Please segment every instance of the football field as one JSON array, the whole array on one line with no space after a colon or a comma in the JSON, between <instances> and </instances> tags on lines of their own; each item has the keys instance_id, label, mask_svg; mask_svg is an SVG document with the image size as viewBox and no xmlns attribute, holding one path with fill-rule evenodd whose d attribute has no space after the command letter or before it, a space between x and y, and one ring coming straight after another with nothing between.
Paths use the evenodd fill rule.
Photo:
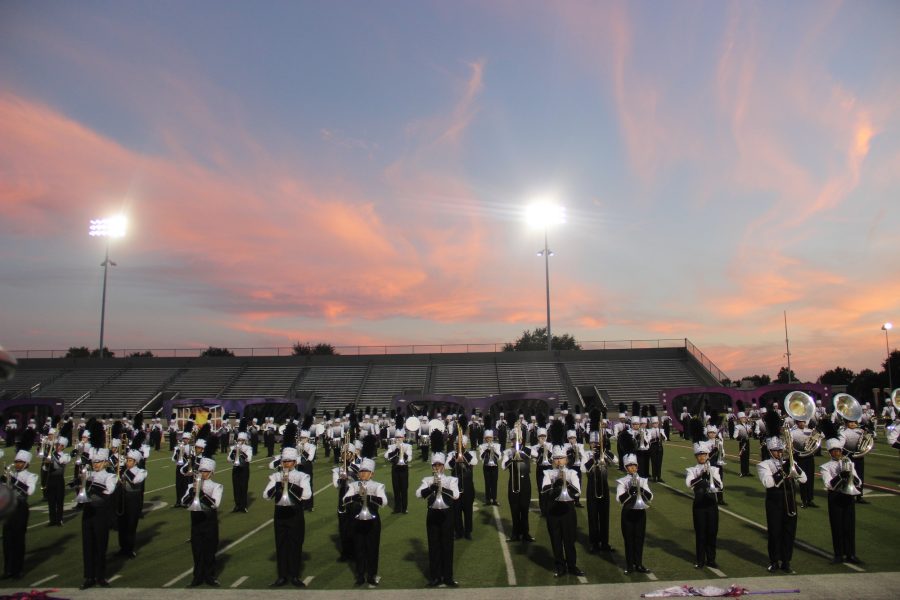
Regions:
<instances>
[{"instance_id":1,"label":"football field","mask_svg":"<svg viewBox=\"0 0 900 600\"><path fill-rule=\"evenodd\" d=\"M530 527L535 543L505 542L511 524L506 499L506 473L500 472L499 507L483 505L483 483L480 464L475 473L476 495L473 540L456 540L454 575L463 588L495 588L673 581L725 585L738 578L767 576L764 490L756 477L738 478L737 443L726 442L728 458L725 481L727 506L720 507L717 569L695 569L690 497L684 483L684 468L695 463L688 443L678 438L665 445L664 483L650 483L655 496L648 513L644 563L653 573L624 575L623 544L619 525L620 507L614 502L610 512L610 541L615 553L589 555L585 509L578 509L578 563L586 575L555 578L547 528L533 498ZM866 458L866 497L869 504L857 505L857 553L863 562L859 565L830 565L832 551L826 499L820 480L816 479L817 508L799 509L797 543L792 565L798 575L834 575L900 571L897 552L900 529L900 469L897 453L879 444ZM191 580L190 517L186 510L170 508L175 501L174 466L167 451L151 455L145 500L145 518L138 524L137 559L118 558L117 532L111 530L107 574L114 588L184 589ZM215 479L225 485L225 495L219 512L220 544L217 566L222 589L265 589L276 578L272 520L273 503L260 498L269 472L269 459L256 457L251 469L251 503L249 513L233 513L231 471L220 452ZM2 582L6 589L76 588L82 581L80 513L73 511L74 492L68 492L64 527L47 527L46 505L33 496L26 546L25 579ZM382 530L379 572L381 589L423 589L427 579L427 544L425 534L425 502L412 496L422 478L431 475L430 465L419 460L417 452L410 468L410 514L392 514L389 507L381 510ZM337 561L336 491L331 485L331 460L320 450L314 473L315 512L307 513L301 577L311 590L355 589L352 564ZM390 469L380 457L374 479L385 483L390 496ZM758 443L752 443L753 454L758 459ZM610 471L611 484L619 472ZM827 458L816 457L817 466Z\"/></svg>"}]
</instances>

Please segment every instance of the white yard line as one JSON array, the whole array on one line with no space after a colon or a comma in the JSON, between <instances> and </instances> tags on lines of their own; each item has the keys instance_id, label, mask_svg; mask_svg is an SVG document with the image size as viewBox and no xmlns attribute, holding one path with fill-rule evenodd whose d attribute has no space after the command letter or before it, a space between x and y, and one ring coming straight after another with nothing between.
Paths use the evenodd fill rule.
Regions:
<instances>
[{"instance_id":1,"label":"white yard line","mask_svg":"<svg viewBox=\"0 0 900 600\"><path fill-rule=\"evenodd\" d=\"M35 587L47 582L59 576L57 575L59 574L54 574L39 580L31 584L30 587L34 588Z\"/></svg>"},{"instance_id":2,"label":"white yard line","mask_svg":"<svg viewBox=\"0 0 900 600\"><path fill-rule=\"evenodd\" d=\"M853 564L852 563L844 562L843 565L849 568L858 572L865 572L865 569L864 569Z\"/></svg>"},{"instance_id":3,"label":"white yard line","mask_svg":"<svg viewBox=\"0 0 900 600\"><path fill-rule=\"evenodd\" d=\"M116 580L122 577L122 575L120 574L116 574L108 579L109 582L111 583Z\"/></svg>"},{"instance_id":4,"label":"white yard line","mask_svg":"<svg viewBox=\"0 0 900 600\"><path fill-rule=\"evenodd\" d=\"M497 506L492 506L495 523L497 527L502 552L506 568L508 585L513 586L517 585L517 581L506 538L501 519L499 510Z\"/></svg>"},{"instance_id":5,"label":"white yard line","mask_svg":"<svg viewBox=\"0 0 900 600\"><path fill-rule=\"evenodd\" d=\"M716 568L711 567L707 566L708 569L716 575L721 578L724 578L728 576L722 571Z\"/></svg>"},{"instance_id":6,"label":"white yard line","mask_svg":"<svg viewBox=\"0 0 900 600\"><path fill-rule=\"evenodd\" d=\"M589 582L586 576L578 576L577 578L579 582L579 583L584 584L590 583Z\"/></svg>"},{"instance_id":7,"label":"white yard line","mask_svg":"<svg viewBox=\"0 0 900 600\"><path fill-rule=\"evenodd\" d=\"M651 572L647 572L649 573L646 573L647 578L652 581L656 581L658 580L657 576L653 573Z\"/></svg>"},{"instance_id":8,"label":"white yard line","mask_svg":"<svg viewBox=\"0 0 900 600\"><path fill-rule=\"evenodd\" d=\"M307 576L307 577L303 579L303 581L304 585L308 587L315 577L313 576ZM378 578L379 582L380 580L380 575Z\"/></svg>"},{"instance_id":9,"label":"white yard line","mask_svg":"<svg viewBox=\"0 0 900 600\"><path fill-rule=\"evenodd\" d=\"M274 519L270 519L215 553L217 557L233 548L237 545L270 525L274 522ZM193 572L193 567L192 567L164 584L162 587L166 588L170 587ZM333 487L330 483L315 492L314 495Z\"/></svg>"},{"instance_id":10,"label":"white yard line","mask_svg":"<svg viewBox=\"0 0 900 600\"><path fill-rule=\"evenodd\" d=\"M248 576L243 576L238 579L232 584L231 584L230 588L235 588L239 587L242 583L248 579Z\"/></svg>"}]
</instances>

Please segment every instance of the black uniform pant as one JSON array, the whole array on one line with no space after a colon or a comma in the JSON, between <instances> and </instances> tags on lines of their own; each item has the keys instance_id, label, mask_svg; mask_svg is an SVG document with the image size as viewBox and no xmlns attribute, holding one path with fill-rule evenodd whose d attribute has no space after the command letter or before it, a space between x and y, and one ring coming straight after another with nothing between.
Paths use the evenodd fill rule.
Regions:
<instances>
[{"instance_id":1,"label":"black uniform pant","mask_svg":"<svg viewBox=\"0 0 900 600\"><path fill-rule=\"evenodd\" d=\"M274 454L275 442L274 435L265 439L265 444L267 451L267 457L272 457Z\"/></svg>"},{"instance_id":2,"label":"black uniform pant","mask_svg":"<svg viewBox=\"0 0 900 600\"><path fill-rule=\"evenodd\" d=\"M467 535L471 535L473 526L474 487L467 486L461 492L460 496L454 507L455 517L455 536L458 538Z\"/></svg>"},{"instance_id":3,"label":"black uniform pant","mask_svg":"<svg viewBox=\"0 0 900 600\"><path fill-rule=\"evenodd\" d=\"M454 513L453 509L438 510L429 508L426 520L429 560L429 569L430 579L447 582L453 579L454 520Z\"/></svg>"},{"instance_id":4,"label":"black uniform pant","mask_svg":"<svg viewBox=\"0 0 900 600\"><path fill-rule=\"evenodd\" d=\"M636 456L638 463L638 473L640 477L649 478L650 458L650 454L649 450L639 450L636 452Z\"/></svg>"},{"instance_id":5,"label":"black uniform pant","mask_svg":"<svg viewBox=\"0 0 900 600\"><path fill-rule=\"evenodd\" d=\"M182 475L180 471L176 471L176 479L175 483L176 493L176 506L181 504L181 501L187 491L188 487L192 485L194 477Z\"/></svg>"},{"instance_id":6,"label":"black uniform pant","mask_svg":"<svg viewBox=\"0 0 900 600\"><path fill-rule=\"evenodd\" d=\"M61 524L63 515L63 507L65 492L64 474L60 471L58 475L49 475L47 479L46 490L46 497L48 504L49 524Z\"/></svg>"},{"instance_id":7,"label":"black uniform pant","mask_svg":"<svg viewBox=\"0 0 900 600\"><path fill-rule=\"evenodd\" d=\"M136 531L142 508L141 491L130 491L125 493L123 514L118 516L118 537L120 552L125 553L135 552Z\"/></svg>"},{"instance_id":8,"label":"black uniform pant","mask_svg":"<svg viewBox=\"0 0 900 600\"><path fill-rule=\"evenodd\" d=\"M305 538L305 521L303 507L298 505L291 506L276 506L274 516L274 530L278 577L290 579L299 577L303 543Z\"/></svg>"},{"instance_id":9,"label":"black uniform pant","mask_svg":"<svg viewBox=\"0 0 900 600\"><path fill-rule=\"evenodd\" d=\"M340 559L349 559L353 557L354 553L353 541L352 516L348 513L338 513L338 528L340 548Z\"/></svg>"},{"instance_id":10,"label":"black uniform pant","mask_svg":"<svg viewBox=\"0 0 900 600\"><path fill-rule=\"evenodd\" d=\"M25 553L25 540L29 517L29 508L27 503L20 495L18 503L12 514L8 515L3 526L4 574L17 575L23 572Z\"/></svg>"},{"instance_id":11,"label":"black uniform pant","mask_svg":"<svg viewBox=\"0 0 900 600\"><path fill-rule=\"evenodd\" d=\"M111 520L110 509L108 503L99 506L89 503L85 503L82 513L82 542L85 579L105 579L106 567L106 558Z\"/></svg>"},{"instance_id":12,"label":"black uniform pant","mask_svg":"<svg viewBox=\"0 0 900 600\"><path fill-rule=\"evenodd\" d=\"M695 499L692 510L695 535L695 545L696 563L702 565L708 564L716 560L716 548L719 518L717 502L709 496L705 496L699 500Z\"/></svg>"},{"instance_id":13,"label":"black uniform pant","mask_svg":"<svg viewBox=\"0 0 900 600\"><path fill-rule=\"evenodd\" d=\"M486 466L483 468L483 472L485 487L485 504L497 503L497 488L499 467L495 466L492 467Z\"/></svg>"},{"instance_id":14,"label":"black uniform pant","mask_svg":"<svg viewBox=\"0 0 900 600\"><path fill-rule=\"evenodd\" d=\"M796 457L796 465L807 475L807 480L803 483L797 483L802 504L808 505L814 501L814 485L815 479L812 474L815 472L814 457L811 455L807 457Z\"/></svg>"},{"instance_id":15,"label":"black uniform pant","mask_svg":"<svg viewBox=\"0 0 900 600\"><path fill-rule=\"evenodd\" d=\"M374 579L378 571L381 525L380 517L369 521L353 520L353 539L357 579Z\"/></svg>"},{"instance_id":16,"label":"black uniform pant","mask_svg":"<svg viewBox=\"0 0 900 600\"><path fill-rule=\"evenodd\" d=\"M746 441L739 441L739 449L740 471L741 476L744 477L750 476L750 442L748 438Z\"/></svg>"},{"instance_id":17,"label":"black uniform pant","mask_svg":"<svg viewBox=\"0 0 900 600\"><path fill-rule=\"evenodd\" d=\"M394 502L394 512L406 512L408 505L408 491L409 469L407 465L394 465L392 468L392 482Z\"/></svg>"},{"instance_id":18,"label":"black uniform pant","mask_svg":"<svg viewBox=\"0 0 900 600\"><path fill-rule=\"evenodd\" d=\"M651 444L650 461L651 473L653 480L661 482L664 447L662 443Z\"/></svg>"},{"instance_id":19,"label":"black uniform pant","mask_svg":"<svg viewBox=\"0 0 900 600\"><path fill-rule=\"evenodd\" d=\"M215 578L215 557L219 543L219 531L217 510L191 512L191 545L194 568L193 569L193 581L203 581Z\"/></svg>"},{"instance_id":20,"label":"black uniform pant","mask_svg":"<svg viewBox=\"0 0 900 600\"><path fill-rule=\"evenodd\" d=\"M240 510L248 508L248 488L250 473L250 468L248 463L238 467L233 467L232 474L233 493L234 497L235 509Z\"/></svg>"},{"instance_id":21,"label":"black uniform pant","mask_svg":"<svg viewBox=\"0 0 900 600\"><path fill-rule=\"evenodd\" d=\"M536 485L535 489L539 491L543 488L543 475L545 470L550 467L536 466ZM539 493L538 498L539 506L541 515L545 517L547 509L547 499L545 495Z\"/></svg>"},{"instance_id":22,"label":"black uniform pant","mask_svg":"<svg viewBox=\"0 0 900 600\"><path fill-rule=\"evenodd\" d=\"M857 476L858 476L862 484L858 488L860 492L859 496L856 497L857 501L863 497L864 489L864 480L865 462L864 458L852 458L851 460L855 468Z\"/></svg>"},{"instance_id":23,"label":"black uniform pant","mask_svg":"<svg viewBox=\"0 0 900 600\"><path fill-rule=\"evenodd\" d=\"M518 493L513 493L513 481L516 475L513 467L511 467L510 482L508 485L508 500L510 505L510 509L512 522L512 532L511 539L520 539L521 537L529 535L529 522L528 518L531 500L531 489L527 474L522 466L522 474L519 478L518 485Z\"/></svg>"},{"instance_id":24,"label":"black uniform pant","mask_svg":"<svg viewBox=\"0 0 900 600\"><path fill-rule=\"evenodd\" d=\"M421 456L421 458L422 462L426 462L428 458L428 453L429 449L428 446L420 446Z\"/></svg>"},{"instance_id":25,"label":"black uniform pant","mask_svg":"<svg viewBox=\"0 0 900 600\"><path fill-rule=\"evenodd\" d=\"M725 474L725 469L723 463L715 465L719 470L719 474L722 481L724 488ZM724 504L724 491L718 491L716 495L717 502L720 504Z\"/></svg>"},{"instance_id":26,"label":"black uniform pant","mask_svg":"<svg viewBox=\"0 0 900 600\"><path fill-rule=\"evenodd\" d=\"M765 505L768 536L768 554L770 563L775 563L779 561L783 563L789 563L792 557L797 525L797 516L788 516L786 509L786 497L783 488L767 488Z\"/></svg>"},{"instance_id":27,"label":"black uniform pant","mask_svg":"<svg viewBox=\"0 0 900 600\"><path fill-rule=\"evenodd\" d=\"M625 549L626 565L626 569L631 569L636 566L642 565L642 557L646 526L646 510L627 509L623 508L621 515L621 527Z\"/></svg>"},{"instance_id":28,"label":"black uniform pant","mask_svg":"<svg viewBox=\"0 0 900 600\"><path fill-rule=\"evenodd\" d=\"M836 557L844 558L855 555L855 497L835 491L828 491L828 513L834 553Z\"/></svg>"},{"instance_id":29,"label":"black uniform pant","mask_svg":"<svg viewBox=\"0 0 900 600\"><path fill-rule=\"evenodd\" d=\"M549 500L547 519L547 524L556 570L561 571L567 569L572 570L576 569L576 559L575 540L577 524L576 519L576 512L572 502L564 503Z\"/></svg>"},{"instance_id":30,"label":"black uniform pant","mask_svg":"<svg viewBox=\"0 0 900 600\"><path fill-rule=\"evenodd\" d=\"M602 498L596 498L596 492L593 486L593 478L588 476L588 487L584 492L587 497L587 505L589 540L591 546L605 547L609 546L609 521L610 499L608 490L600 490L604 493Z\"/></svg>"}]
</instances>

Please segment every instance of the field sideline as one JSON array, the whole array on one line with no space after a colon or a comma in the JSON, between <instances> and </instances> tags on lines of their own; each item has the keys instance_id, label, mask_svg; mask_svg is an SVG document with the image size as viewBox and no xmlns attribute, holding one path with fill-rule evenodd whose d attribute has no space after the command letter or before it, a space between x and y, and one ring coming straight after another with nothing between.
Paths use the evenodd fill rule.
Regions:
<instances>
[{"instance_id":1,"label":"field sideline","mask_svg":"<svg viewBox=\"0 0 900 600\"><path fill-rule=\"evenodd\" d=\"M617 551L608 555L588 555L585 509L579 509L578 563L587 576L554 579L547 527L534 511L529 522L536 542L529 544L504 542L511 525L505 499L506 477L501 473L499 507L481 507L483 486L480 465L475 475L476 505L474 539L456 541L454 575L465 589L568 585L598 589L589 584L646 583L650 590L672 581L726 585L741 578L754 577L756 589L782 588L785 577L767 577L764 493L757 478L737 478L736 442L727 441L726 502L720 517L718 571L694 569L690 500L685 494L683 468L694 463L687 442L677 439L665 445L664 484L650 484L656 496L649 512L644 562L654 573L624 575L618 504L610 510L610 542ZM817 509L801 509L793 565L798 580L807 575L888 572L899 570L896 554L889 551L900 537L900 478L896 453L880 445L866 459L867 504L857 508L857 547L862 565L830 565L831 549L825 494L816 480ZM151 455L144 517L138 528L137 559L126 560L114 555L118 548L116 531L111 532L107 574L114 588L165 588L182 591L190 580L189 514L169 508L175 500L173 466L166 451ZM275 577L271 503L260 498L268 473L268 459L258 457L251 469L251 512L232 514L231 473L220 452L217 479L227 487L220 513L220 553L217 562L222 589L265 589ZM47 527L46 504L38 504L38 494L32 497L24 579L5 589L75 588L82 582L80 514L67 509L63 528ZM330 485L331 461L320 451L314 474L315 512L307 513L302 574L311 590L354 590L351 565L337 562L335 506L336 493ZM411 497L408 515L392 515L390 509L382 509L383 524L380 563L381 589L393 590L425 587L427 566L427 548L424 529L424 501ZM431 468L417 457L410 469L410 494ZM380 458L374 478L390 487L390 470ZM91 590L92 597L115 594L114 590ZM842 597L861 597L858 591ZM67 495L67 508L75 495ZM817 467L826 458L816 458Z\"/></svg>"}]
</instances>

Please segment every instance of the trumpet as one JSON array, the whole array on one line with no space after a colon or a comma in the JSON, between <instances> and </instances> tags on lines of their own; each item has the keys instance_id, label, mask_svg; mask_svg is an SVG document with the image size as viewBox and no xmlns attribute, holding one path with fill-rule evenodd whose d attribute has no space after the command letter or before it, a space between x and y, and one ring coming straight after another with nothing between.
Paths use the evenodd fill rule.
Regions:
<instances>
[{"instance_id":1,"label":"trumpet","mask_svg":"<svg viewBox=\"0 0 900 600\"><path fill-rule=\"evenodd\" d=\"M369 509L367 486L365 481L358 481L358 494L360 495L362 506L360 512L355 517L355 519L363 521L369 521L376 518ZM438 503L436 499L435 504Z\"/></svg>"},{"instance_id":2,"label":"trumpet","mask_svg":"<svg viewBox=\"0 0 900 600\"><path fill-rule=\"evenodd\" d=\"M275 506L293 506L289 496L289 472L287 468L283 469L282 482L282 489L281 496Z\"/></svg>"},{"instance_id":3,"label":"trumpet","mask_svg":"<svg viewBox=\"0 0 900 600\"><path fill-rule=\"evenodd\" d=\"M241 458L242 451L241 449L242 445L242 441L238 441L234 447L234 460L233 464L235 467L239 467Z\"/></svg>"},{"instance_id":4,"label":"trumpet","mask_svg":"<svg viewBox=\"0 0 900 600\"><path fill-rule=\"evenodd\" d=\"M859 489L854 485L852 474L852 462L847 456L843 456L840 461L841 463L841 474L848 474L844 477L844 481L837 489L837 491L844 494L854 496L859 494Z\"/></svg>"},{"instance_id":5,"label":"trumpet","mask_svg":"<svg viewBox=\"0 0 900 600\"><path fill-rule=\"evenodd\" d=\"M631 477L630 485L636 497L635 501L631 508L635 510L645 510L649 508L649 504L644 501L640 483L640 479L637 473L633 473Z\"/></svg>"},{"instance_id":6,"label":"trumpet","mask_svg":"<svg viewBox=\"0 0 900 600\"><path fill-rule=\"evenodd\" d=\"M184 443L179 441L176 451L177 458L176 461L176 467L180 467L184 465Z\"/></svg>"},{"instance_id":7,"label":"trumpet","mask_svg":"<svg viewBox=\"0 0 900 600\"><path fill-rule=\"evenodd\" d=\"M435 499L430 507L430 508L438 510L445 510L449 508L443 498L443 489L442 478L438 472L434 470L434 476L433 485L437 487L435 494Z\"/></svg>"},{"instance_id":8,"label":"trumpet","mask_svg":"<svg viewBox=\"0 0 900 600\"><path fill-rule=\"evenodd\" d=\"M88 503L90 499L87 493L88 466L83 466L80 473L80 484L79 491L76 497L76 503L81 504Z\"/></svg>"},{"instance_id":9,"label":"trumpet","mask_svg":"<svg viewBox=\"0 0 900 600\"><path fill-rule=\"evenodd\" d=\"M192 502L188 509L191 512L198 512L203 510L200 498L201 492L202 476L198 471L194 477L194 497Z\"/></svg>"},{"instance_id":10,"label":"trumpet","mask_svg":"<svg viewBox=\"0 0 900 600\"><path fill-rule=\"evenodd\" d=\"M45 436L42 436L40 442L38 454L38 458L42 459L49 457L50 453L52 450L52 441L49 435Z\"/></svg>"},{"instance_id":11,"label":"trumpet","mask_svg":"<svg viewBox=\"0 0 900 600\"><path fill-rule=\"evenodd\" d=\"M568 484L565 467L560 466L557 471L556 481L560 481L563 483L561 492L556 499L557 502L574 502L574 500L568 492Z\"/></svg>"},{"instance_id":12,"label":"trumpet","mask_svg":"<svg viewBox=\"0 0 900 600\"><path fill-rule=\"evenodd\" d=\"M17 475L14 464L8 464L5 469L5 479L7 487L11 490L14 490L15 485L14 482L17 478Z\"/></svg>"}]
</instances>

